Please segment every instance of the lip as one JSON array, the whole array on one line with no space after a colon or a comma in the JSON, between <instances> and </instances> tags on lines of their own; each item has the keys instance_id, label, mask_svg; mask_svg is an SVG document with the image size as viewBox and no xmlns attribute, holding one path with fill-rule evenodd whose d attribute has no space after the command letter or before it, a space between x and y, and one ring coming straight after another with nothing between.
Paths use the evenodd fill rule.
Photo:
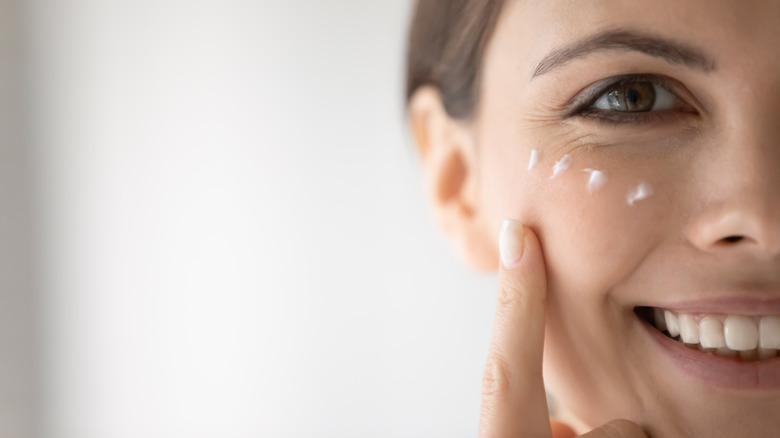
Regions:
<instances>
[{"instance_id":1,"label":"lip","mask_svg":"<svg viewBox=\"0 0 780 438\"><path fill-rule=\"evenodd\" d=\"M725 297L721 298L709 298L705 300L684 301L648 304L642 306L660 308L678 313L699 313L722 314L735 314L751 316L776 315L780 313L780 298L767 298L759 299L740 297Z\"/></svg>"},{"instance_id":2,"label":"lip","mask_svg":"<svg viewBox=\"0 0 780 438\"><path fill-rule=\"evenodd\" d=\"M646 321L638 318L654 343L670 361L688 375L708 385L729 389L752 390L780 390L780 357L756 361L744 361L738 358L720 356L692 349L687 347L681 343L666 336Z\"/></svg>"}]
</instances>

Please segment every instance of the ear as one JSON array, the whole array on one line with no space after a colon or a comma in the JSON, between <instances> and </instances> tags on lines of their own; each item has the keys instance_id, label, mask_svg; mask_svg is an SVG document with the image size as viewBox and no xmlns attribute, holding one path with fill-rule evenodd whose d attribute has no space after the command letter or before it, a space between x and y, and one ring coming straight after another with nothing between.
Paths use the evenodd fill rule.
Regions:
<instances>
[{"instance_id":1,"label":"ear","mask_svg":"<svg viewBox=\"0 0 780 438\"><path fill-rule=\"evenodd\" d=\"M465 262L474 269L494 271L498 265L497 236L492 236L479 195L476 134L471 122L452 119L444 108L438 89L431 86L423 86L416 91L411 99L409 109L410 123L421 161L429 200L438 223Z\"/></svg>"}]
</instances>

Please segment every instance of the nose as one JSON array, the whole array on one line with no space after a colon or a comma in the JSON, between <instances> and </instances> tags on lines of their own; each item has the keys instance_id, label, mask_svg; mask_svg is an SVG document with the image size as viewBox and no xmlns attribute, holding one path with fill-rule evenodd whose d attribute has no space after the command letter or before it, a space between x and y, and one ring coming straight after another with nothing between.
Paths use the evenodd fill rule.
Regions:
<instances>
[{"instance_id":1,"label":"nose","mask_svg":"<svg viewBox=\"0 0 780 438\"><path fill-rule=\"evenodd\" d=\"M734 254L749 255L751 259L780 259L780 130L776 123L765 123L762 129L753 124L751 128L733 132L730 142L722 147L715 147L709 163L717 163L708 167L699 189L700 199L707 199L689 223L687 234L689 241L701 251L723 255Z\"/></svg>"},{"instance_id":2,"label":"nose","mask_svg":"<svg viewBox=\"0 0 780 438\"><path fill-rule=\"evenodd\" d=\"M750 196L745 193L740 196L734 195L732 199L724 200L710 205L701 213L696 218L688 230L688 237L692 244L703 251L715 253L732 252L748 252L763 258L776 258L780 253L780 216L777 204L769 204L764 202L756 196Z\"/></svg>"}]
</instances>

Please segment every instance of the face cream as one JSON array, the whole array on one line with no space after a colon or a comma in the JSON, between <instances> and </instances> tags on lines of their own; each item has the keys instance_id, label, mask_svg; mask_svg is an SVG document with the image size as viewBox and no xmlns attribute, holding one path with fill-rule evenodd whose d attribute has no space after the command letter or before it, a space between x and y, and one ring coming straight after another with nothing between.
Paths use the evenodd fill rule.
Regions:
<instances>
[{"instance_id":1,"label":"face cream","mask_svg":"<svg viewBox=\"0 0 780 438\"><path fill-rule=\"evenodd\" d=\"M535 149L531 151L531 153L528 168L529 171L533 169L538 163L540 159L540 155L541 151L539 149Z\"/></svg>"},{"instance_id":2,"label":"face cream","mask_svg":"<svg viewBox=\"0 0 780 438\"><path fill-rule=\"evenodd\" d=\"M555 177L560 173L564 171L570 167L572 163L572 159L571 159L570 155L566 154L561 159L557 161L553 167L553 173L551 179Z\"/></svg>"},{"instance_id":3,"label":"face cream","mask_svg":"<svg viewBox=\"0 0 780 438\"><path fill-rule=\"evenodd\" d=\"M589 174L589 180L587 184L587 189L588 193L593 193L605 185L607 181L607 178L605 173L601 171L593 169L587 168L582 171Z\"/></svg>"},{"instance_id":4,"label":"face cream","mask_svg":"<svg viewBox=\"0 0 780 438\"><path fill-rule=\"evenodd\" d=\"M635 202L642 200L650 196L654 193L652 187L649 182L643 181L635 188L629 193L627 197L627 201L628 205L633 206Z\"/></svg>"}]
</instances>

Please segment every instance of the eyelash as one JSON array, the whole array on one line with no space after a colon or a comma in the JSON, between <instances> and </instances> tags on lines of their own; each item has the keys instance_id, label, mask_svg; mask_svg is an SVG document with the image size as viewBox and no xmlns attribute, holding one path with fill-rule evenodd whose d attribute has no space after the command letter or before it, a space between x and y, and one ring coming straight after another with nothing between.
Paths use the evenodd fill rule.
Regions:
<instances>
[{"instance_id":1,"label":"eyelash","mask_svg":"<svg viewBox=\"0 0 780 438\"><path fill-rule=\"evenodd\" d=\"M600 81L587 89L576 98L572 104L574 108L567 117L577 117L594 120L601 123L612 125L632 124L636 125L667 121L676 117L682 113L697 114L696 110L684 101L675 90L682 86L663 76L648 74L632 74L612 77ZM640 112L632 112L614 111L592 108L597 100L612 89L625 82L647 82L662 87L674 95L677 101L676 107L672 109Z\"/></svg>"}]
</instances>

